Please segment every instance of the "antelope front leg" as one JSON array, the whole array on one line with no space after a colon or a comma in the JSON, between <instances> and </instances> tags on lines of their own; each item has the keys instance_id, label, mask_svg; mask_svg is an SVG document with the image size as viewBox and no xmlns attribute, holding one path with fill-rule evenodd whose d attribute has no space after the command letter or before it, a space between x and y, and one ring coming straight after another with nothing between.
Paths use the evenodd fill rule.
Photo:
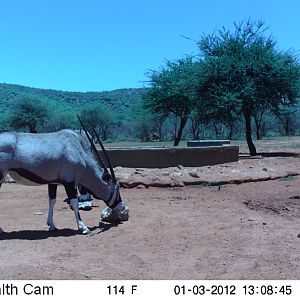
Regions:
<instances>
[{"instance_id":1,"label":"antelope front leg","mask_svg":"<svg viewBox=\"0 0 300 300\"><path fill-rule=\"evenodd\" d=\"M48 215L47 224L49 227L49 231L53 231L57 230L56 226L54 225L53 218L53 214L54 206L56 202L56 198L57 186L56 184L49 184L48 186L49 204Z\"/></svg>"},{"instance_id":2,"label":"antelope front leg","mask_svg":"<svg viewBox=\"0 0 300 300\"><path fill-rule=\"evenodd\" d=\"M80 215L78 205L78 198L76 197L77 198L72 198L70 202L72 208L74 212L76 220L78 227L78 229L84 234L88 234L92 232L86 227L86 226L83 222Z\"/></svg>"},{"instance_id":3,"label":"antelope front leg","mask_svg":"<svg viewBox=\"0 0 300 300\"><path fill-rule=\"evenodd\" d=\"M83 234L88 234L92 232L86 227L86 226L83 222L80 216L78 206L78 202L77 191L75 187L74 182L70 183L68 183L64 184L64 185L68 198L71 199L70 202L72 208L74 212L78 228Z\"/></svg>"}]
</instances>

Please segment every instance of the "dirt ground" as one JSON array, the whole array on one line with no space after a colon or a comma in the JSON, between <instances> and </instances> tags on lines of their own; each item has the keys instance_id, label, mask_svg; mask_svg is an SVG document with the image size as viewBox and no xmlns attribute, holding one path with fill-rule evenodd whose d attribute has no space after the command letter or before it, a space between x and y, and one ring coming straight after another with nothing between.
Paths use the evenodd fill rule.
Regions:
<instances>
[{"instance_id":1,"label":"dirt ground","mask_svg":"<svg viewBox=\"0 0 300 300\"><path fill-rule=\"evenodd\" d=\"M226 184L210 186L199 184L184 186L157 188L159 187L122 189L122 195L130 210L130 220L121 224L108 224L100 221L100 213L105 206L102 201L95 200L93 210L80 213L83 219L92 230L92 234L86 236L78 234L73 213L64 201L65 195L62 187L58 189L59 194L54 214L55 223L60 230L55 233L48 233L46 224L47 214L47 186L29 187L13 183L3 184L0 190L0 225L5 232L0 237L0 279L296 279L300 280L300 176L292 175L287 177L285 172L281 178L275 177L259 178L263 181L249 182L249 177L245 183L235 184ZM273 158L280 165L282 170L300 164L300 158L287 158ZM262 160L251 160L251 173L262 169ZM237 163L226 164L227 173L236 174ZM214 173L218 173L218 169L214 169Z\"/></svg>"}]
</instances>

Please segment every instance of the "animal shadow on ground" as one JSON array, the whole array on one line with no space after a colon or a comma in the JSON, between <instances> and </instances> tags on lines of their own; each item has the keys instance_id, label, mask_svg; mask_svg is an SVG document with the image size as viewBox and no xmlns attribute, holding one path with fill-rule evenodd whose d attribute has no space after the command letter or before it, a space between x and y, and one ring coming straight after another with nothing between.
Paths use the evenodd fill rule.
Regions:
<instances>
[{"instance_id":1,"label":"animal shadow on ground","mask_svg":"<svg viewBox=\"0 0 300 300\"><path fill-rule=\"evenodd\" d=\"M0 241L3 240L41 240L53 237L69 237L82 234L78 231L80 230L68 229L61 229L50 232L46 230L24 230L8 232L3 232L0 236ZM110 223L99 222L99 226L90 227L89 229L93 232L97 229L101 229L100 230L97 234L102 233L110 229L111 228L116 227L123 223L122 222L118 222Z\"/></svg>"},{"instance_id":2,"label":"animal shadow on ground","mask_svg":"<svg viewBox=\"0 0 300 300\"><path fill-rule=\"evenodd\" d=\"M8 232L3 232L0 236L0 241L3 240L41 240L53 237L61 237L59 236L68 237L74 236L80 234L78 230L68 229L61 229L51 232L50 232L46 230L24 230Z\"/></svg>"},{"instance_id":3,"label":"animal shadow on ground","mask_svg":"<svg viewBox=\"0 0 300 300\"><path fill-rule=\"evenodd\" d=\"M97 233L102 233L110 229L110 228L117 227L121 224L124 224L121 222L106 223L101 221L99 223L99 227L97 227L101 230Z\"/></svg>"}]
</instances>

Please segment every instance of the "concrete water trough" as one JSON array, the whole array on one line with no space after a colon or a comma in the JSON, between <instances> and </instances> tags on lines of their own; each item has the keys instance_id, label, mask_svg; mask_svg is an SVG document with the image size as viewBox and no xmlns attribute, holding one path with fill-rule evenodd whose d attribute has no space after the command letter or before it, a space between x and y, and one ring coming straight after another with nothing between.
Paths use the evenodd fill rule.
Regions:
<instances>
[{"instance_id":1,"label":"concrete water trough","mask_svg":"<svg viewBox=\"0 0 300 300\"><path fill-rule=\"evenodd\" d=\"M124 167L141 168L163 168L172 167L180 165L188 167L195 167L207 165L212 165L238 161L239 146L223 145L221 146L199 147L143 147L111 148L107 147L107 151L114 167L120 166Z\"/></svg>"}]
</instances>

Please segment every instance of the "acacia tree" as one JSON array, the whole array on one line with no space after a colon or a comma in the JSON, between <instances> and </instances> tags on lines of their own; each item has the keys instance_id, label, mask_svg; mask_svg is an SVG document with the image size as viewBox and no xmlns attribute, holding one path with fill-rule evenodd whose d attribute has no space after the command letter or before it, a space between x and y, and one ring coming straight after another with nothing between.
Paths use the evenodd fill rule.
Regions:
<instances>
[{"instance_id":1,"label":"acacia tree","mask_svg":"<svg viewBox=\"0 0 300 300\"><path fill-rule=\"evenodd\" d=\"M296 109L283 108L281 109L283 110L274 112L277 118L280 122L282 126L282 130L285 136L287 136L291 134L295 131L296 117Z\"/></svg>"},{"instance_id":2,"label":"acacia tree","mask_svg":"<svg viewBox=\"0 0 300 300\"><path fill-rule=\"evenodd\" d=\"M166 120L167 116L163 114L152 114L153 133L157 133L160 141L164 140L164 133L163 126Z\"/></svg>"},{"instance_id":3,"label":"acacia tree","mask_svg":"<svg viewBox=\"0 0 300 300\"><path fill-rule=\"evenodd\" d=\"M151 86L144 97L144 108L149 109L152 113L165 116L163 117L172 116L179 119L179 125L176 131L174 141L174 146L178 146L182 136L183 130L191 113L195 99L196 94L195 91L196 78L195 73L197 69L192 58L188 57L174 61L167 61L165 66L158 71L151 71L149 75Z\"/></svg>"},{"instance_id":4,"label":"acacia tree","mask_svg":"<svg viewBox=\"0 0 300 300\"><path fill-rule=\"evenodd\" d=\"M267 112L267 107L263 108L262 106L261 108L257 110L253 110L253 113L252 113L255 125L256 133L256 138L257 140L261 140L262 138L262 129L264 122L264 116Z\"/></svg>"},{"instance_id":5,"label":"acacia tree","mask_svg":"<svg viewBox=\"0 0 300 300\"><path fill-rule=\"evenodd\" d=\"M143 107L139 104L133 107L131 111L131 115L135 116L134 120L132 120L131 128L133 129L134 135L138 139L143 142L147 142L151 141L151 134L153 125L152 122L151 114L143 109Z\"/></svg>"},{"instance_id":6,"label":"acacia tree","mask_svg":"<svg viewBox=\"0 0 300 300\"><path fill-rule=\"evenodd\" d=\"M271 38L264 35L266 29L262 21L254 22L250 20L243 21L238 24L234 23L235 29L233 33L224 28L212 34L203 36L198 44L203 59L205 71L203 74L205 76L204 83L200 89L200 94L216 106L214 107L231 109L238 114L242 114L245 122L246 138L250 153L250 155L256 155L257 152L252 140L251 128L251 119L257 111L267 108L274 111L279 111L281 105L290 106L295 105L298 91L297 83L299 79L299 65L296 56L290 51L279 51L276 46L276 42Z\"/></svg>"},{"instance_id":7,"label":"acacia tree","mask_svg":"<svg viewBox=\"0 0 300 300\"><path fill-rule=\"evenodd\" d=\"M207 99L202 99L201 97L197 97L195 100L191 114L190 119L190 131L194 140L199 140L200 138L200 134L204 135L204 126L210 123L215 116L212 114L208 104L210 104L205 101ZM200 74L200 69L199 71L199 76Z\"/></svg>"},{"instance_id":8,"label":"acacia tree","mask_svg":"<svg viewBox=\"0 0 300 300\"><path fill-rule=\"evenodd\" d=\"M92 126L94 126L96 131L103 140L106 140L108 137L108 133L109 131L115 123L114 123L112 115L99 104L92 104L88 106L87 106L80 112L80 116L87 128L87 129L94 139L92 128Z\"/></svg>"},{"instance_id":9,"label":"acacia tree","mask_svg":"<svg viewBox=\"0 0 300 300\"><path fill-rule=\"evenodd\" d=\"M73 112L67 112L63 110L55 109L57 110L51 111L51 113L47 119L44 123L42 127L43 132L51 132L69 128L69 129L76 128L78 124L77 118L76 120L75 115Z\"/></svg>"},{"instance_id":10,"label":"acacia tree","mask_svg":"<svg viewBox=\"0 0 300 300\"><path fill-rule=\"evenodd\" d=\"M15 103L11 113L10 119L10 123L11 127L17 129L28 128L30 133L36 133L38 126L44 123L49 114L48 110L45 104L37 99L33 98L22 98Z\"/></svg>"},{"instance_id":11,"label":"acacia tree","mask_svg":"<svg viewBox=\"0 0 300 300\"><path fill-rule=\"evenodd\" d=\"M190 129L192 136L193 140L199 140L200 138L200 134L202 130L204 123L202 116L202 111L193 111L191 115L190 122Z\"/></svg>"}]
</instances>

